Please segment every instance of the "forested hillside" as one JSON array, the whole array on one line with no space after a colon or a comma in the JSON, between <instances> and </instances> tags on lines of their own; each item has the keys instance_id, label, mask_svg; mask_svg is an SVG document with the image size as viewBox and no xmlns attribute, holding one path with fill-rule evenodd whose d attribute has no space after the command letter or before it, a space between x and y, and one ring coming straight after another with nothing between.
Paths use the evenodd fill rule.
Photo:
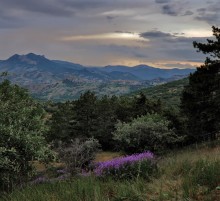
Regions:
<instances>
[{"instance_id":1,"label":"forested hillside","mask_svg":"<svg viewBox=\"0 0 220 201\"><path fill-rule=\"evenodd\" d=\"M188 78L185 78L183 79L171 82L164 84L159 85L152 87L146 88L139 91L137 91L133 93L130 94L133 95L138 95L140 92L144 94L147 98L154 99L159 99L167 105L169 106L178 107L180 104L180 100L182 92L184 88L188 83Z\"/></svg>"}]
</instances>

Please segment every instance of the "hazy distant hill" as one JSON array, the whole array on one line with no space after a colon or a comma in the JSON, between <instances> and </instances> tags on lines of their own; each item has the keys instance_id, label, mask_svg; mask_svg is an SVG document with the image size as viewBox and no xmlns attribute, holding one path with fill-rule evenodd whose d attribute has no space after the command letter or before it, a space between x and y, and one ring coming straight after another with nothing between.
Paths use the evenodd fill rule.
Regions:
<instances>
[{"instance_id":1,"label":"hazy distant hill","mask_svg":"<svg viewBox=\"0 0 220 201\"><path fill-rule=\"evenodd\" d=\"M172 69L164 69L156 68L145 65L140 65L132 67L120 66L107 66L101 69L102 70L106 72L115 72L117 71L130 73L137 77L141 80L152 80L157 78L161 78L168 79L178 75L179 76L184 76L189 74L195 70L193 69L176 69L178 68Z\"/></svg>"},{"instance_id":2,"label":"hazy distant hill","mask_svg":"<svg viewBox=\"0 0 220 201\"><path fill-rule=\"evenodd\" d=\"M124 94L143 88L180 79L185 77L190 73L194 71L194 69L161 69L152 67L145 65L133 66L135 67L119 66L93 67L88 67L66 61L52 60L47 59L45 56L30 53L25 55L20 55L16 54L5 60L0 61L0 72L10 72L8 77L11 81L29 89L33 95L42 99L52 99L57 101L78 98L80 94L88 90L96 91L97 95L102 95L106 94L111 95L117 95Z\"/></svg>"}]
</instances>

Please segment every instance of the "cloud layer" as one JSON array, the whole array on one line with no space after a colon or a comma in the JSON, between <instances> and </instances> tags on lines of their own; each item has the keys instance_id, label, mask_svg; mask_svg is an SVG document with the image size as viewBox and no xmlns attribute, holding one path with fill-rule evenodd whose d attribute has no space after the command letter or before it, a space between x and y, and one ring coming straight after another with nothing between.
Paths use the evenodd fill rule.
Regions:
<instances>
[{"instance_id":1,"label":"cloud layer","mask_svg":"<svg viewBox=\"0 0 220 201\"><path fill-rule=\"evenodd\" d=\"M133 65L143 63L168 67L179 67L191 67L191 65L197 65L204 60L204 56L199 54L193 49L192 42L195 40L202 41L211 36L211 25L220 25L220 6L218 0L195 0L191 1L187 0L116 0L109 1L103 0L11 0L0 0L0 42L1 46L0 55L0 59L4 59L16 53L21 53L34 52L48 56L51 58L67 60L92 66L96 65L119 64Z\"/></svg>"}]
</instances>

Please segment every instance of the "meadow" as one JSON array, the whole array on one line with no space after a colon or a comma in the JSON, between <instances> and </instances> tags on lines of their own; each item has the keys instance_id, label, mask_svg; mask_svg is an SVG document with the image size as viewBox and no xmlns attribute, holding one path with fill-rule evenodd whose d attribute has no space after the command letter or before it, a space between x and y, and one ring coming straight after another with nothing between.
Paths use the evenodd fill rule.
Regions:
<instances>
[{"instance_id":1,"label":"meadow","mask_svg":"<svg viewBox=\"0 0 220 201\"><path fill-rule=\"evenodd\" d=\"M211 142L193 146L176 151L174 151L161 158L157 158L157 165L158 169L156 175L154 174L149 180L138 177L131 179L116 180L110 177L103 179L98 178L94 175L86 176L78 176L64 180L43 183L32 185L28 185L20 189L15 190L10 194L5 196L0 199L2 201L42 201L46 200L51 201L120 201L145 201L149 200L154 201L184 201L192 201L196 200L203 201L220 201L220 144L217 140L215 143ZM108 152L103 152L97 155L96 161L107 161L120 155L120 154Z\"/></svg>"}]
</instances>

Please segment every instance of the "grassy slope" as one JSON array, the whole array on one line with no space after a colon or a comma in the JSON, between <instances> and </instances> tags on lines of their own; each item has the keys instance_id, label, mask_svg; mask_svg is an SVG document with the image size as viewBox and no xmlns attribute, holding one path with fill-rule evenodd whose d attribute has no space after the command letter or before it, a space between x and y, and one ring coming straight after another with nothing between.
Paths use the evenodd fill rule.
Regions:
<instances>
[{"instance_id":1,"label":"grassy slope","mask_svg":"<svg viewBox=\"0 0 220 201\"><path fill-rule=\"evenodd\" d=\"M198 161L205 161L208 167L212 167L211 165L217 162L220 164L220 147L219 143L214 147L206 146L187 149L173 153L159 160L159 166L160 174L150 182L140 180L119 182L113 181L101 181L92 177L76 178L72 180L49 184L42 184L34 186L29 186L21 190L16 190L8 197L0 200L23 201L42 201L46 200L61 201L120 201L124 200L129 201L145 201L149 200L154 201L176 200L181 201L186 200L191 201L195 200L214 201L220 201L220 191L216 188L220 182L216 184L212 190L209 190L204 186L192 183L194 177L192 173L198 165ZM202 168L199 173L210 182L214 181L217 177L211 173L218 171L217 172L218 179L220 180L219 169L209 168L209 172L203 172L204 168Z\"/></svg>"}]
</instances>

